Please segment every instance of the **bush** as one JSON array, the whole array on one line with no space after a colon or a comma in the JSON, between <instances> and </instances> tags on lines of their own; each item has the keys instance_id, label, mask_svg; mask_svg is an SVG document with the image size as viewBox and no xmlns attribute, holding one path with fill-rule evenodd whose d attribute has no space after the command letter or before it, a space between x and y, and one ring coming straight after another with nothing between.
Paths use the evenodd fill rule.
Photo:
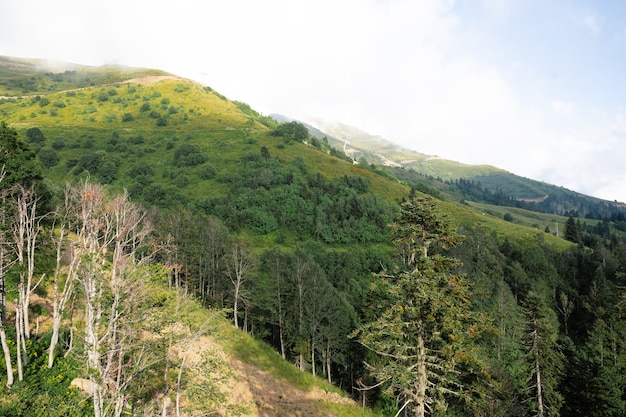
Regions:
<instances>
[{"instance_id":1,"label":"bush","mask_svg":"<svg viewBox=\"0 0 626 417\"><path fill-rule=\"evenodd\" d=\"M56 139L55 139L51 145L53 149L58 150L63 149L65 146L65 138L61 137L60 137Z\"/></svg>"},{"instance_id":2,"label":"bush","mask_svg":"<svg viewBox=\"0 0 626 417\"><path fill-rule=\"evenodd\" d=\"M177 187L182 188L186 186L191 182L188 176L184 174L180 174L175 177L175 178L173 182Z\"/></svg>"},{"instance_id":3,"label":"bush","mask_svg":"<svg viewBox=\"0 0 626 417\"><path fill-rule=\"evenodd\" d=\"M145 143L145 140L143 136L142 135L138 135L130 138L129 141L132 144L141 144Z\"/></svg>"},{"instance_id":4,"label":"bush","mask_svg":"<svg viewBox=\"0 0 626 417\"><path fill-rule=\"evenodd\" d=\"M168 123L166 118L162 117L159 117L157 121L157 126L161 127L166 126L167 126Z\"/></svg>"},{"instance_id":5,"label":"bush","mask_svg":"<svg viewBox=\"0 0 626 417\"><path fill-rule=\"evenodd\" d=\"M50 168L58 164L60 159L56 152L52 149L47 148L42 150L38 153L38 157L45 168Z\"/></svg>"},{"instance_id":6,"label":"bush","mask_svg":"<svg viewBox=\"0 0 626 417\"><path fill-rule=\"evenodd\" d=\"M142 163L135 165L129 169L128 174L129 175L133 177L148 176L153 176L154 172L152 168L149 164L145 163Z\"/></svg>"},{"instance_id":7,"label":"bush","mask_svg":"<svg viewBox=\"0 0 626 417\"><path fill-rule=\"evenodd\" d=\"M124 113L122 117L122 122L129 122L135 119L134 118L131 113Z\"/></svg>"},{"instance_id":8,"label":"bush","mask_svg":"<svg viewBox=\"0 0 626 417\"><path fill-rule=\"evenodd\" d=\"M45 142L45 138L43 132L37 127L32 127L34 128L29 128L26 132L27 140L29 143L36 144L40 144Z\"/></svg>"},{"instance_id":9,"label":"bush","mask_svg":"<svg viewBox=\"0 0 626 417\"><path fill-rule=\"evenodd\" d=\"M148 103L143 103L140 108L139 111L142 112L146 112L150 110L150 104Z\"/></svg>"},{"instance_id":10,"label":"bush","mask_svg":"<svg viewBox=\"0 0 626 417\"><path fill-rule=\"evenodd\" d=\"M293 140L300 142L302 142L308 138L308 131L306 127L300 123L293 121L294 122L285 123L277 127L272 133L273 136L279 136L284 137L286 141Z\"/></svg>"},{"instance_id":11,"label":"bush","mask_svg":"<svg viewBox=\"0 0 626 417\"><path fill-rule=\"evenodd\" d=\"M175 151L174 158L174 165L179 166L193 166L201 164L207 161L208 157L204 151L197 145L191 144L183 144Z\"/></svg>"},{"instance_id":12,"label":"bush","mask_svg":"<svg viewBox=\"0 0 626 417\"><path fill-rule=\"evenodd\" d=\"M216 174L216 170L211 166L210 165L206 165L201 167L198 174L200 178L206 180L214 178Z\"/></svg>"},{"instance_id":13,"label":"bush","mask_svg":"<svg viewBox=\"0 0 626 417\"><path fill-rule=\"evenodd\" d=\"M99 170L102 165L104 157L104 153L100 152L96 152L82 155L77 162L73 172L76 176L85 170L91 174L96 174Z\"/></svg>"}]
</instances>

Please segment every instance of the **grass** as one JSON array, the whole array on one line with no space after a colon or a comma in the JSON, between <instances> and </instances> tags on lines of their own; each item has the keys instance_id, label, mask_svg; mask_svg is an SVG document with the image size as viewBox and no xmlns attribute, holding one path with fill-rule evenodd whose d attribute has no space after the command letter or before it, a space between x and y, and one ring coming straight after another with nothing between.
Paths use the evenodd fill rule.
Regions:
<instances>
[{"instance_id":1,"label":"grass","mask_svg":"<svg viewBox=\"0 0 626 417\"><path fill-rule=\"evenodd\" d=\"M136 179L128 174L132 167L143 164L155 171L151 181L166 191L178 193L177 201L193 205L198 199L223 194L228 185L217 181L220 175L230 172L242 155L253 153L258 154L263 146L267 147L271 155L286 164L300 157L310 172L320 172L328 178L357 175L366 178L374 194L392 201L399 201L409 193L407 186L351 164L305 144L293 142L285 144L282 138L272 137L270 130L256 121L235 104L216 92L191 81L180 79L162 79L157 82L138 82L103 85L104 80L120 82L130 77L165 74L160 72L120 70L109 73L104 69L100 72L93 70L93 80L100 80L101 84L63 91L61 82L55 91L42 94L40 100L28 97L2 102L0 106L0 118L5 120L25 137L25 131L31 127L40 127L46 138L45 149L63 137L67 145L56 151L61 161L44 172L56 185L75 178L68 161L77 160L86 153L104 152L104 157L118 162L117 177L109 186L114 192L132 188ZM440 206L457 225L468 224L496 231L499 236L516 236L521 240L542 233L547 225L553 231L555 222L564 227L565 218L522 211L518 209L477 204L462 205L449 201L441 201ZM173 164L175 151L183 143L194 144L205 150L208 158L205 164L215 169L215 178L204 179L200 175L201 167L178 167ZM119 135L119 141L124 147L121 152L110 151L109 143L113 134ZM474 167L475 174L487 175L494 172L492 167ZM158 126L159 119L150 114L154 111L167 121L167 126ZM458 164L449 162L450 175L457 175ZM505 222L501 219L509 211L513 217L513 222ZM546 233L546 238L561 247L565 246ZM40 102L45 96L49 105L41 107ZM143 137L143 143L134 143L137 137Z\"/></svg>"},{"instance_id":2,"label":"grass","mask_svg":"<svg viewBox=\"0 0 626 417\"><path fill-rule=\"evenodd\" d=\"M45 175L55 183L61 183L74 177L67 161L79 159L84 153L105 152L105 158L116 158L119 164L117 178L110 186L115 191L132 188L135 179L127 174L132 167L142 163L154 169L153 182L166 190L176 190L189 205L201 198L223 194L227 185L216 180L220 174L228 173L243 154L259 153L262 146L267 147L271 155L286 163L301 157L309 172L320 172L328 178L359 175L366 178L375 194L391 201L398 201L408 195L408 187L329 155L324 152L301 143L292 142L285 144L282 139L272 136L269 129L255 121L232 102L212 90L183 79L165 79L151 83L125 83L108 86L95 86L75 91L58 91L45 95L50 104L42 107L31 96L0 104L0 115L25 136L26 129L37 126L44 132L47 147L62 137L67 145L57 151L60 159L59 164L46 170ZM563 228L564 219L547 217L532 218L530 212L524 214L516 209L474 204L465 206L450 202L441 202L441 207L458 225L467 223L497 231L499 235L517 235L523 238L543 231L548 224L552 231L555 220ZM173 165L175 150L183 143L195 144L204 149L208 157L206 164L216 169L216 178L204 179L199 176L200 167L178 167ZM109 152L107 146L114 132L119 135L119 140L125 147L123 152ZM153 111L159 112L167 121L167 126L157 126L157 120L149 114ZM502 221L503 214L510 211L515 219L513 223ZM48 109L56 108L57 116L37 113L42 109ZM182 176L187 177L187 184L179 185L174 182ZM124 114L131 114L132 120L123 123ZM134 138L144 137L144 143L133 143ZM54 107L59 102L65 103L65 107ZM141 111L146 104L151 110ZM177 109L169 114L171 108Z\"/></svg>"}]
</instances>

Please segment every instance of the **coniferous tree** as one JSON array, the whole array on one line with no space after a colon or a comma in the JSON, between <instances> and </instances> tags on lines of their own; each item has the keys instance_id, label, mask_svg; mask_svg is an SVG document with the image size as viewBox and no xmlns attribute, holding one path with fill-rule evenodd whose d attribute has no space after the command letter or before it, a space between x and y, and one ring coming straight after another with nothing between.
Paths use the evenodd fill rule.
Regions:
<instances>
[{"instance_id":1,"label":"coniferous tree","mask_svg":"<svg viewBox=\"0 0 626 417\"><path fill-rule=\"evenodd\" d=\"M470 341L482 331L480 323L472 317L469 282L464 277L452 274L450 270L458 264L456 260L438 253L430 253L431 249L446 249L456 244L459 238L440 214L432 200L418 198L402 203L399 219L392 225L392 238L397 247L402 264L398 270L382 275L383 280L389 288L390 297L378 319L361 327L356 333L360 342L378 356L377 361L367 365L379 382L385 385L394 393L402 408L410 407L416 417L446 409L446 398L453 396L465 398L467 388L463 383L463 378L475 364Z\"/></svg>"},{"instance_id":2,"label":"coniferous tree","mask_svg":"<svg viewBox=\"0 0 626 417\"><path fill-rule=\"evenodd\" d=\"M545 417L559 416L559 412L563 402L563 398L558 388L563 373L564 363L564 357L557 343L558 332L553 324L555 320L552 313L537 293L530 291L525 300L525 308L527 332L524 341L527 351L527 362L529 367L528 380L528 388L532 396L533 411L537 413L538 417Z\"/></svg>"}]
</instances>

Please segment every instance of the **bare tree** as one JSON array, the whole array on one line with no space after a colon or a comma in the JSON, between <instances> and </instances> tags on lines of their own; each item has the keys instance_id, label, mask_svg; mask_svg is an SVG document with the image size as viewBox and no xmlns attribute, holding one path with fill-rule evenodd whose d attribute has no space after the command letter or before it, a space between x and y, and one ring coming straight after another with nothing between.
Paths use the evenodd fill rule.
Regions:
<instances>
[{"instance_id":1,"label":"bare tree","mask_svg":"<svg viewBox=\"0 0 626 417\"><path fill-rule=\"evenodd\" d=\"M58 235L55 240L56 250L56 265L53 286L53 294L52 298L53 312L52 332L51 339L48 351L48 368L52 368L54 361L54 352L59 340L59 334L62 318L68 302L71 298L74 292L74 285L76 272L80 262L81 254L73 240L67 238L68 234L72 229L76 222L74 221L76 208L75 201L76 190L67 185L64 194L64 201L58 205L55 214L55 227L52 228L52 234L56 231ZM64 249L69 258L64 280L61 275L62 263Z\"/></svg>"},{"instance_id":2,"label":"bare tree","mask_svg":"<svg viewBox=\"0 0 626 417\"><path fill-rule=\"evenodd\" d=\"M236 328L239 328L238 317L239 303L246 295L244 289L244 285L248 278L249 274L254 267L254 262L252 254L244 245L242 241L235 241L231 248L229 261L227 264L227 273L233 286L234 293L233 300L233 306L234 324Z\"/></svg>"},{"instance_id":3,"label":"bare tree","mask_svg":"<svg viewBox=\"0 0 626 417\"><path fill-rule=\"evenodd\" d=\"M10 353L5 331L4 324L6 321L6 309L5 264L6 254L5 245L7 244L4 232L5 215L4 206L5 195L4 193L0 196L2 199L2 203L0 203L0 310L0 340L2 347L5 361L7 376L7 381L6 386L11 387L14 381L13 371ZM5 170L3 165L0 169L0 182L1 184L5 176Z\"/></svg>"},{"instance_id":4,"label":"bare tree","mask_svg":"<svg viewBox=\"0 0 626 417\"><path fill-rule=\"evenodd\" d=\"M43 275L35 284L34 280L36 244L40 229L40 222L42 217L37 215L37 207L39 199L33 186L26 188L19 183L15 187L15 218L12 226L17 262L19 266L18 305L20 311L21 325L19 330L25 339L30 339L30 328L29 309L31 296L42 280Z\"/></svg>"},{"instance_id":5,"label":"bare tree","mask_svg":"<svg viewBox=\"0 0 626 417\"><path fill-rule=\"evenodd\" d=\"M86 362L94 387L93 400L95 417L112 414L117 416L123 414L125 403L125 390L132 379L133 373L129 371L146 362L147 354L142 350L134 350L133 342L136 337L133 330L133 309L141 303L137 299L141 293L138 282L133 276L138 270L137 250L150 230L143 212L137 205L130 202L127 193L108 200L101 186L85 182L78 193L78 243L82 260L78 266L76 278L83 286L85 309L85 340Z\"/></svg>"}]
</instances>

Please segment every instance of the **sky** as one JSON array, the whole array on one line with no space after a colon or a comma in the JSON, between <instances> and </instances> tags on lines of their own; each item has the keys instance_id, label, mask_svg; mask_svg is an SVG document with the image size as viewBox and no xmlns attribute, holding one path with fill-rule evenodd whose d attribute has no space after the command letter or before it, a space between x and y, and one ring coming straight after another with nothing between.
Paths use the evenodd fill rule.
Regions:
<instances>
[{"instance_id":1,"label":"sky","mask_svg":"<svg viewBox=\"0 0 626 417\"><path fill-rule=\"evenodd\" d=\"M89 65L116 64L160 69L206 84L233 100L244 101L265 115L276 113L302 119L313 117L339 121L378 135L413 150L469 164L489 164L531 178L609 200L626 201L626 1L578 0L179 0L172 2L149 0L0 0L0 55L47 59Z\"/></svg>"}]
</instances>

